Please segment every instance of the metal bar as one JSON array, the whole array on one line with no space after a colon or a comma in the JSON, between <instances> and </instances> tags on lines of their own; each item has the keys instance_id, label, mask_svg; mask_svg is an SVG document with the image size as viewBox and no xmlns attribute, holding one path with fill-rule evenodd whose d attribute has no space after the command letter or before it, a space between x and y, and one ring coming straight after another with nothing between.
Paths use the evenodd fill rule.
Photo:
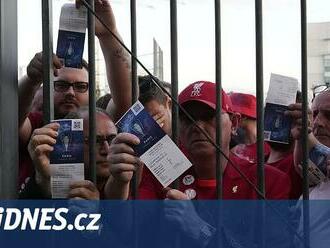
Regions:
<instances>
[{"instance_id":1,"label":"metal bar","mask_svg":"<svg viewBox=\"0 0 330 248\"><path fill-rule=\"evenodd\" d=\"M216 94L216 145L221 148L222 140L221 141L222 134L222 130L221 126L222 120L222 92L221 94L222 86L222 78L221 41L221 0L214 0L215 16L215 72ZM223 171L221 153L215 149L216 155L216 161L215 165L216 175L216 195L217 199L223 199ZM217 204L217 212L218 218L217 217L216 227L220 231L223 218L222 201L219 201L219 204ZM217 247L222 247L223 245L222 235L217 235L216 244Z\"/></svg>"},{"instance_id":2,"label":"metal bar","mask_svg":"<svg viewBox=\"0 0 330 248\"><path fill-rule=\"evenodd\" d=\"M42 35L43 57L43 120L45 125L54 119L54 111L53 90L53 64L52 60L53 52L53 28L52 19L53 21L52 12L52 0L42 0Z\"/></svg>"},{"instance_id":3,"label":"metal bar","mask_svg":"<svg viewBox=\"0 0 330 248\"><path fill-rule=\"evenodd\" d=\"M300 5L301 13L301 73L302 105L303 115L302 122L303 120L302 137L302 147L303 159L302 163L303 173L303 197L304 201L303 206L303 219L304 243L304 247L310 247L310 234L309 230L310 226L309 219L309 201L308 203L309 195L308 170L308 147L307 143L308 139L308 96L307 73L307 29L306 0L301 0L301 7Z\"/></svg>"},{"instance_id":4,"label":"metal bar","mask_svg":"<svg viewBox=\"0 0 330 248\"><path fill-rule=\"evenodd\" d=\"M256 87L257 109L257 156L258 160L257 165L257 177L258 187L259 191L265 194L264 168L264 105L263 74L263 36L262 13L262 0L255 0L255 18L256 40Z\"/></svg>"},{"instance_id":5,"label":"metal bar","mask_svg":"<svg viewBox=\"0 0 330 248\"><path fill-rule=\"evenodd\" d=\"M177 1L175 0L171 0L170 3L170 22L171 44L171 94L173 98L177 100L178 98L178 40L177 33L178 35L177 24ZM172 104L172 132L171 130L172 139L177 145L178 143L178 139L179 125L178 121L179 119L179 108L177 104ZM178 188L178 181L175 181L174 186L176 188Z\"/></svg>"},{"instance_id":6,"label":"metal bar","mask_svg":"<svg viewBox=\"0 0 330 248\"><path fill-rule=\"evenodd\" d=\"M136 27L136 0L131 0L130 3L130 7L131 27L131 49L132 53L136 58L137 54L137 37L136 32L137 34ZM138 97L138 93L137 72L137 64L136 60L132 57L131 58L131 64L132 92L132 104L133 104L137 101ZM134 174L130 185L131 189L131 196L134 200L138 197L137 186L137 180L135 172Z\"/></svg>"},{"instance_id":7,"label":"metal bar","mask_svg":"<svg viewBox=\"0 0 330 248\"><path fill-rule=\"evenodd\" d=\"M308 147L307 143L308 139L308 96L307 73L307 39L306 6L306 0L301 0L301 73L301 77L302 99L303 121L302 149L303 153L303 199L308 201L309 197L309 193L308 174L307 170L308 164Z\"/></svg>"},{"instance_id":8,"label":"metal bar","mask_svg":"<svg viewBox=\"0 0 330 248\"><path fill-rule=\"evenodd\" d=\"M260 192L265 196L264 162L264 100L263 93L264 95L263 84L263 38L262 7L262 0L255 0L255 21L256 43L256 87L257 109L257 181L258 185L257 186ZM260 214L257 216L257 220L260 224L261 228L260 227L261 232L258 233L258 247L262 248L265 247L265 235L264 231L265 225L265 206L263 202L258 206ZM263 197L258 196L259 200Z\"/></svg>"},{"instance_id":9,"label":"metal bar","mask_svg":"<svg viewBox=\"0 0 330 248\"><path fill-rule=\"evenodd\" d=\"M0 120L1 118L0 127L0 199L13 199L17 198L18 161L18 129L18 94L17 71L17 0L13 0L9 1L0 1L0 83Z\"/></svg>"},{"instance_id":10,"label":"metal bar","mask_svg":"<svg viewBox=\"0 0 330 248\"><path fill-rule=\"evenodd\" d=\"M89 156L90 174L90 178L96 185L96 149L95 151L96 143L96 106L95 91L96 87L95 82L95 22L94 15L88 10L88 57L89 67L88 65L89 77ZM94 0L89 0L89 4L94 11Z\"/></svg>"},{"instance_id":11,"label":"metal bar","mask_svg":"<svg viewBox=\"0 0 330 248\"><path fill-rule=\"evenodd\" d=\"M221 11L220 0L215 0L214 5L215 3L215 67L216 89L216 144L221 148L221 139L222 135L221 122L222 96L221 91L222 87L221 72ZM216 193L217 199L222 199L222 184L223 180L222 171L221 159L221 155L216 149L216 162L215 166L216 170Z\"/></svg>"}]
</instances>

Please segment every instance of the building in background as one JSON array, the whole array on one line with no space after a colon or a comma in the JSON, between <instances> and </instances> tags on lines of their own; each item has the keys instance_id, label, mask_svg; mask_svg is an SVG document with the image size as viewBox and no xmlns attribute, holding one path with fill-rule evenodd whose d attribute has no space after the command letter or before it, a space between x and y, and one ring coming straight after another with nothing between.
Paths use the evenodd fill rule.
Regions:
<instances>
[{"instance_id":1,"label":"building in background","mask_svg":"<svg viewBox=\"0 0 330 248\"><path fill-rule=\"evenodd\" d=\"M330 22L325 22L321 23L312 23L308 24L308 80L309 88L312 88L316 86L325 84L330 83Z\"/></svg>"}]
</instances>

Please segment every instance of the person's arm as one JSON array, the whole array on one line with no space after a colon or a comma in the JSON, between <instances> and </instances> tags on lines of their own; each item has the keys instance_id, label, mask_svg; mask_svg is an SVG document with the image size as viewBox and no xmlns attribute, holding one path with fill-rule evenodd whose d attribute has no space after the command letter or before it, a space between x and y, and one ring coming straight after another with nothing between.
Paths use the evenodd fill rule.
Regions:
<instances>
[{"instance_id":1,"label":"person's arm","mask_svg":"<svg viewBox=\"0 0 330 248\"><path fill-rule=\"evenodd\" d=\"M291 135L294 141L294 164L297 171L300 171L299 166L301 163L303 155L302 146L302 138L301 140L302 134L302 104L300 103L295 103L297 104L293 104L289 105L289 109L290 110L286 111L286 115L291 117L292 120ZM307 142L308 148L309 153L311 150L318 142L312 132L312 128L310 127L311 123L311 111L309 108L308 112L309 118L308 122L309 122L308 133L309 131Z\"/></svg>"},{"instance_id":2,"label":"person's arm","mask_svg":"<svg viewBox=\"0 0 330 248\"><path fill-rule=\"evenodd\" d=\"M126 133L119 133L114 139L111 144L108 159L110 163L110 169L111 175L108 180L105 186L104 191L106 199L110 199L127 200L129 197L129 187L131 179L132 179L133 173L137 169L137 165L141 164L139 158L135 156L135 152L131 146L139 144L139 139L132 134Z\"/></svg>"},{"instance_id":3,"label":"person's arm","mask_svg":"<svg viewBox=\"0 0 330 248\"><path fill-rule=\"evenodd\" d=\"M166 220L171 223L175 226L179 227L180 234L181 238L182 236L189 239L189 243L193 244L197 247L207 247L216 234L216 228L204 221L196 210L192 202L187 195L180 191L175 189L168 188L166 195L167 201L164 202L164 215Z\"/></svg>"},{"instance_id":4,"label":"person's arm","mask_svg":"<svg viewBox=\"0 0 330 248\"><path fill-rule=\"evenodd\" d=\"M42 60L42 52L36 54L29 64L27 68L27 74L19 80L18 90L19 98L19 135L21 144L25 144L29 141L31 134L32 130L32 126L30 121L27 117L29 112L31 108L32 101L37 91L40 87L42 82L43 73ZM58 58L54 55L53 61L54 69L54 75L57 75L57 70L61 68L61 64Z\"/></svg>"},{"instance_id":5,"label":"person's arm","mask_svg":"<svg viewBox=\"0 0 330 248\"><path fill-rule=\"evenodd\" d=\"M102 51L104 56L109 87L110 89L112 98L107 107L107 110L114 119L116 121L127 111L132 104L131 99L131 73L130 56L125 50L106 28L96 19L95 28L95 33L99 40ZM115 18L109 0L99 0L95 2L95 10L102 20L119 39L121 38L116 26ZM82 5L81 1L77 0L76 2L78 6Z\"/></svg>"}]
</instances>

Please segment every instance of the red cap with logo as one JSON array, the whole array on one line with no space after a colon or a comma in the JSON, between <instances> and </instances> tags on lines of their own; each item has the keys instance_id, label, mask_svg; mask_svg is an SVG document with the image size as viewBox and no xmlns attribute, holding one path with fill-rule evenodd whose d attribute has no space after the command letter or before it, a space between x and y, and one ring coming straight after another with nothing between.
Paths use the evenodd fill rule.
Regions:
<instances>
[{"instance_id":1,"label":"red cap with logo","mask_svg":"<svg viewBox=\"0 0 330 248\"><path fill-rule=\"evenodd\" d=\"M232 106L234 111L246 116L250 118L256 119L256 97L252 95L248 94L240 93L233 93L229 95L232 102Z\"/></svg>"},{"instance_id":2,"label":"red cap with logo","mask_svg":"<svg viewBox=\"0 0 330 248\"><path fill-rule=\"evenodd\" d=\"M179 103L180 105L184 104L188 102L195 101L201 102L206 104L215 110L216 108L216 84L211 82L203 81L198 81L196 82L191 84L182 91L179 95ZM221 91L222 95L222 110L225 112L229 113L233 113L232 109L232 105L231 101L229 97L225 92L224 90Z\"/></svg>"}]
</instances>

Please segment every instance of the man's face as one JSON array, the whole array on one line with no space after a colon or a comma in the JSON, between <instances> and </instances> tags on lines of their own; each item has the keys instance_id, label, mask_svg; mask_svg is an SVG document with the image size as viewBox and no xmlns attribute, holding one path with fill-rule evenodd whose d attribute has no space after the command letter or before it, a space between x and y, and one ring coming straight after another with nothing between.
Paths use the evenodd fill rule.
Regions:
<instances>
[{"instance_id":1,"label":"man's face","mask_svg":"<svg viewBox=\"0 0 330 248\"><path fill-rule=\"evenodd\" d=\"M70 112L75 112L80 106L88 105L88 91L82 92L84 88L83 86L87 84L88 86L88 73L86 69L79 69L63 67L58 72L58 76L54 78L54 109L56 118L63 118L66 114ZM65 87L66 83L70 83L74 84L78 87L74 90L72 86L68 87ZM56 83L59 85L56 91L55 87Z\"/></svg>"},{"instance_id":2,"label":"man's face","mask_svg":"<svg viewBox=\"0 0 330 248\"><path fill-rule=\"evenodd\" d=\"M166 134L171 135L171 103L169 97L164 104L162 104L155 100L152 100L146 103L145 102L145 107L148 112L155 120L165 132Z\"/></svg>"},{"instance_id":3,"label":"man's face","mask_svg":"<svg viewBox=\"0 0 330 248\"><path fill-rule=\"evenodd\" d=\"M109 162L107 161L107 157L111 140L116 136L117 130L113 122L109 118L108 116L102 113L96 113L96 136L97 134L96 141L96 154L97 176L98 180L104 181L108 178L110 174L109 167ZM88 118L84 118L84 136L86 141L84 148L84 158L85 164L89 165L89 147L87 142L89 135L89 127Z\"/></svg>"},{"instance_id":4,"label":"man's face","mask_svg":"<svg viewBox=\"0 0 330 248\"><path fill-rule=\"evenodd\" d=\"M330 91L326 91L321 93L314 99L312 106L313 120L313 133L318 140L323 144L329 147L330 147Z\"/></svg>"},{"instance_id":5,"label":"man's face","mask_svg":"<svg viewBox=\"0 0 330 248\"><path fill-rule=\"evenodd\" d=\"M181 141L186 149L189 157L193 160L196 158L203 158L208 159L215 156L215 148L207 139L196 126L195 126L182 114L180 117L180 131ZM211 137L212 141L216 142L216 127L215 110L203 103L194 101L185 105L184 107L191 115L196 121L197 125L201 128ZM224 152L229 151L229 145L231 137L232 129L232 122L230 118L228 113L222 113L221 123L222 131L222 135L221 139L222 145L222 149Z\"/></svg>"}]
</instances>

